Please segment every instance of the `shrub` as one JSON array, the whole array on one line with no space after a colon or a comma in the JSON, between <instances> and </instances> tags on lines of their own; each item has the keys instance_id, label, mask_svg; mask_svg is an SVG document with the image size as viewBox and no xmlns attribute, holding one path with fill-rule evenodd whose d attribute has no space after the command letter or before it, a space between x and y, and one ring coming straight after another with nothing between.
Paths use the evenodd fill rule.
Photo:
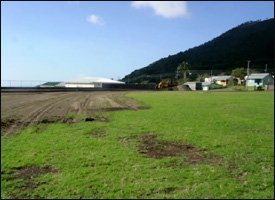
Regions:
<instances>
[{"instance_id":1,"label":"shrub","mask_svg":"<svg viewBox=\"0 0 275 200\"><path fill-rule=\"evenodd\" d=\"M225 88L221 85L219 85L217 84L213 83L209 85L209 89L220 89Z\"/></svg>"},{"instance_id":2,"label":"shrub","mask_svg":"<svg viewBox=\"0 0 275 200\"><path fill-rule=\"evenodd\" d=\"M244 86L233 86L232 89L238 91L245 91L248 89Z\"/></svg>"}]
</instances>

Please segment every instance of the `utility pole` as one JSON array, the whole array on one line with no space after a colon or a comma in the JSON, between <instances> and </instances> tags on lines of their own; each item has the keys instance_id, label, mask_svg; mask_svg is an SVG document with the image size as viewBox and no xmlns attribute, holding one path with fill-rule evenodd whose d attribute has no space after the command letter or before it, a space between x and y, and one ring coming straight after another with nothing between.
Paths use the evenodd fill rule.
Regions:
<instances>
[{"instance_id":1,"label":"utility pole","mask_svg":"<svg viewBox=\"0 0 275 200\"><path fill-rule=\"evenodd\" d=\"M249 66L251 61L250 60L246 61L248 62L247 69L247 80L249 76Z\"/></svg>"},{"instance_id":2,"label":"utility pole","mask_svg":"<svg viewBox=\"0 0 275 200\"><path fill-rule=\"evenodd\" d=\"M267 73L267 63L265 66L265 73Z\"/></svg>"},{"instance_id":3,"label":"utility pole","mask_svg":"<svg viewBox=\"0 0 275 200\"><path fill-rule=\"evenodd\" d=\"M249 76L249 65L251 61L250 60L246 61L248 62L247 67L247 72L246 85L247 87L247 84Z\"/></svg>"},{"instance_id":4,"label":"utility pole","mask_svg":"<svg viewBox=\"0 0 275 200\"><path fill-rule=\"evenodd\" d=\"M213 67L212 65L210 74L211 78L211 85L212 83L212 75Z\"/></svg>"}]
</instances>

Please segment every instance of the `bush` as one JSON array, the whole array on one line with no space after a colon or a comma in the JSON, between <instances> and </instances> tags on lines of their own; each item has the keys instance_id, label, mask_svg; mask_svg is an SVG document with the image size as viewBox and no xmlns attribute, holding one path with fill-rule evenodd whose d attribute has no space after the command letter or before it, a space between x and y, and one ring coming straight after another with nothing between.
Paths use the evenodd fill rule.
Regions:
<instances>
[{"instance_id":1,"label":"bush","mask_svg":"<svg viewBox=\"0 0 275 200\"><path fill-rule=\"evenodd\" d=\"M259 86L255 89L258 91L263 91L264 90L263 86Z\"/></svg>"},{"instance_id":2,"label":"bush","mask_svg":"<svg viewBox=\"0 0 275 200\"><path fill-rule=\"evenodd\" d=\"M233 86L232 89L238 91L245 91L248 89L244 86Z\"/></svg>"},{"instance_id":3,"label":"bush","mask_svg":"<svg viewBox=\"0 0 275 200\"><path fill-rule=\"evenodd\" d=\"M209 85L209 89L220 89L225 88L221 85L219 85L217 84L213 83Z\"/></svg>"}]
</instances>

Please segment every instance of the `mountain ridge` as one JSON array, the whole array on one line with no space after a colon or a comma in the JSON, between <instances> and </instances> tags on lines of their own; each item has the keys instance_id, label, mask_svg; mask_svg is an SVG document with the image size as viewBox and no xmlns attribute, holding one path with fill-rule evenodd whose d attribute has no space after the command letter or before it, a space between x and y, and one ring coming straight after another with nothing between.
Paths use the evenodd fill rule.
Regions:
<instances>
[{"instance_id":1,"label":"mountain ridge","mask_svg":"<svg viewBox=\"0 0 275 200\"><path fill-rule=\"evenodd\" d=\"M250 67L255 69L259 68L264 69L266 63L270 72L273 70L274 62L274 18L265 20L249 21L232 28L218 36L198 46L185 50L184 52L180 51L179 53L162 58L152 63L145 67L135 70L126 76L121 80L132 83L156 83L162 78L174 78L175 76L177 66L183 61L189 62L191 66L190 70L200 72L212 70L219 72L229 73L233 69L237 67L246 67L247 60L251 60Z\"/></svg>"}]
</instances>

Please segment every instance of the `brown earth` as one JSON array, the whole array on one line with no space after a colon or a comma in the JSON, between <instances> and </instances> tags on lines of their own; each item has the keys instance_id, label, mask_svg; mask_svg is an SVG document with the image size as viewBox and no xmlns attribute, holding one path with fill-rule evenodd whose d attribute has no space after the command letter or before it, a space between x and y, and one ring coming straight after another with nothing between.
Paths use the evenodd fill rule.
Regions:
<instances>
[{"instance_id":1,"label":"brown earth","mask_svg":"<svg viewBox=\"0 0 275 200\"><path fill-rule=\"evenodd\" d=\"M4 179L11 180L19 180L19 179L23 180L22 184L20 184L16 187L20 192L20 194L15 192L10 194L11 198L14 199L32 199L32 198L36 199L40 199L42 198L38 196L32 197L27 194L39 186L46 183L47 182L40 182L34 179L42 175L50 173L54 173L58 172L58 170L52 166L47 165L49 166L40 167L36 166L27 166L15 168L14 167L11 171L7 172L1 170L1 174L4 177L0 176Z\"/></svg>"},{"instance_id":2,"label":"brown earth","mask_svg":"<svg viewBox=\"0 0 275 200\"><path fill-rule=\"evenodd\" d=\"M209 152L205 149L201 149L192 145L183 142L173 141L165 141L157 139L157 134L147 133L139 137L135 136L128 138L123 137L119 138L122 144L126 144L130 141L134 139L138 141L137 147L139 152L140 153L147 157L156 159L160 159L165 157L182 156L186 159L182 162L177 160L173 160L165 164L166 167L183 167L189 165L194 165L203 163L213 165L217 165L226 167L232 175L235 178L243 184L247 184L246 177L247 173L242 171L240 172L236 172L237 165L227 162L226 160L219 156ZM173 191L173 188L167 188L167 191Z\"/></svg>"},{"instance_id":3,"label":"brown earth","mask_svg":"<svg viewBox=\"0 0 275 200\"><path fill-rule=\"evenodd\" d=\"M27 93L1 93L1 134L7 134L16 132L16 130L20 129L30 124L41 123L50 123L58 121L65 122L76 122L75 116L86 121L92 121L96 120L101 121L107 121L109 120L103 117L98 117L99 112L122 110L129 109L134 110L146 108L132 99L124 97L126 92L97 92L93 91L91 92L53 92L35 93L31 92Z\"/></svg>"},{"instance_id":4,"label":"brown earth","mask_svg":"<svg viewBox=\"0 0 275 200\"><path fill-rule=\"evenodd\" d=\"M148 157L159 159L164 157L173 156L178 156L182 155L186 157L186 163L189 164L198 164L204 162L213 163L217 164L223 162L222 158L220 158L217 156L209 154L206 150L199 149L189 144L182 143L178 142L162 141L157 139L157 135L151 134L145 134L139 138L139 143L138 148L140 153L145 155Z\"/></svg>"},{"instance_id":5,"label":"brown earth","mask_svg":"<svg viewBox=\"0 0 275 200\"><path fill-rule=\"evenodd\" d=\"M97 130L90 133L90 135L94 137L103 137L107 135L105 131L103 130Z\"/></svg>"}]
</instances>

